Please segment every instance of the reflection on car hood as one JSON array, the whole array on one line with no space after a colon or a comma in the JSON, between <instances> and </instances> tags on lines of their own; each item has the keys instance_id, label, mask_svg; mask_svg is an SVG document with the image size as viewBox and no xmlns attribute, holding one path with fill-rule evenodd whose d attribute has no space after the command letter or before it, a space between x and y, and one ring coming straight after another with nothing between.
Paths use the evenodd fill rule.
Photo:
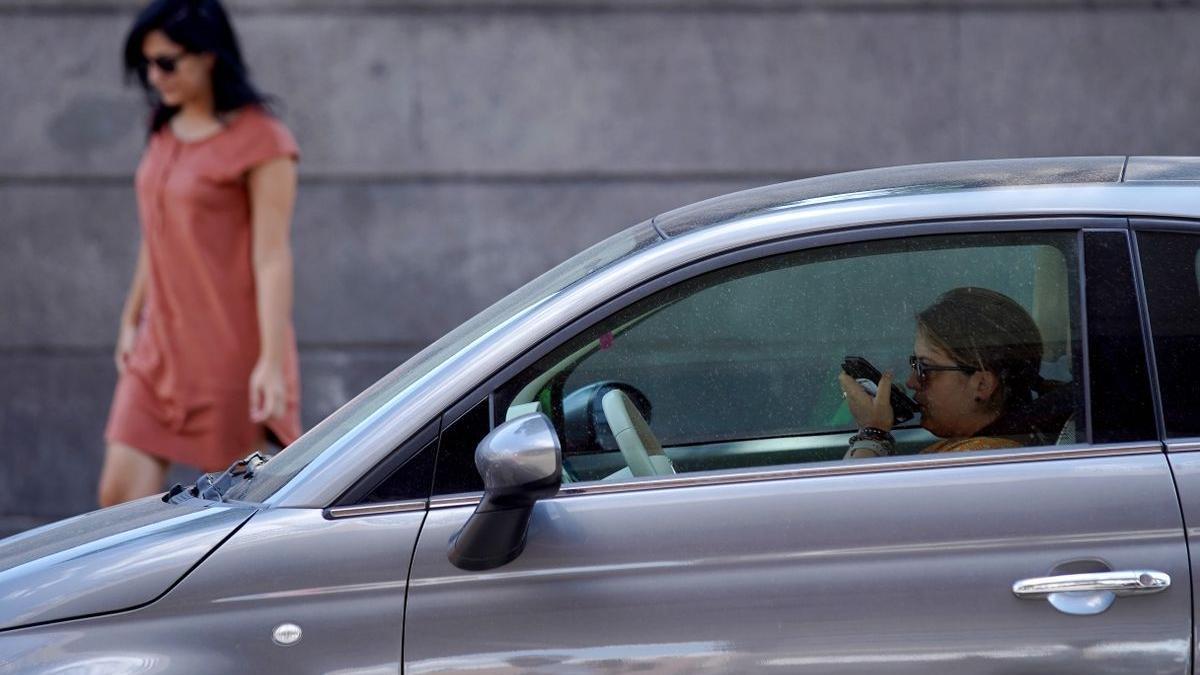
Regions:
<instances>
[{"instance_id":1,"label":"reflection on car hood","mask_svg":"<svg viewBox=\"0 0 1200 675\"><path fill-rule=\"evenodd\" d=\"M158 598L255 512L255 508L196 501L196 505L164 503L156 496L71 518L0 541L0 631L28 625L135 608Z\"/></svg>"}]
</instances>

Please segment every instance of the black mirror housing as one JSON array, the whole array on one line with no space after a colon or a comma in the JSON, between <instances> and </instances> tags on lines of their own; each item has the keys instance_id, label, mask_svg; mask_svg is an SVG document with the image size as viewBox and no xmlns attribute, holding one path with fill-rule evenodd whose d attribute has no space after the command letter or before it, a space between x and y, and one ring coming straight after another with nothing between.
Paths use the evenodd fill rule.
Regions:
<instances>
[{"instance_id":1,"label":"black mirror housing","mask_svg":"<svg viewBox=\"0 0 1200 675\"><path fill-rule=\"evenodd\" d=\"M535 413L511 420L497 427L482 440L476 450L476 466L484 480L485 493L479 505L458 533L450 540L448 555L450 562L461 569L476 571L491 569L511 562L524 550L530 517L536 500L555 495L561 484L562 466L561 447L553 426L544 414Z\"/></svg>"}]
</instances>

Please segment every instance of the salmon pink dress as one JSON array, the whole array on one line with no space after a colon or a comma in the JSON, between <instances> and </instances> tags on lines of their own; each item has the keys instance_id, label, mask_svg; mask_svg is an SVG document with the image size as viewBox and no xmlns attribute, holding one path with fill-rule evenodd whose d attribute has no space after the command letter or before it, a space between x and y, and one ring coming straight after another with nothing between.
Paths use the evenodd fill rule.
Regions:
<instances>
[{"instance_id":1,"label":"salmon pink dress","mask_svg":"<svg viewBox=\"0 0 1200 675\"><path fill-rule=\"evenodd\" d=\"M252 263L251 208L246 175L250 169L277 158L298 158L298 147L286 127L263 109L251 107L240 110L217 134L195 142L182 142L166 125L152 136L136 172L136 190L142 237L148 254L146 291L133 351L117 384L105 434L106 440L122 443L149 454L209 471L221 470L256 448L265 431L270 430L284 446L300 435L298 362L293 327L288 325L285 363L286 413L267 421L266 430L250 421L249 378L260 351L257 304Z\"/></svg>"}]
</instances>

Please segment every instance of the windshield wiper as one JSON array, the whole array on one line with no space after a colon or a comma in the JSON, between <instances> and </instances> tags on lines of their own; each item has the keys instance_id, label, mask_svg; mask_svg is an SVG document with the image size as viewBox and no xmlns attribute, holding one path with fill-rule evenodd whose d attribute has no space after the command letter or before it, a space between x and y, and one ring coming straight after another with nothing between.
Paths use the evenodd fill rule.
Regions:
<instances>
[{"instance_id":1,"label":"windshield wiper","mask_svg":"<svg viewBox=\"0 0 1200 675\"><path fill-rule=\"evenodd\" d=\"M194 485L186 487L181 484L174 485L164 496L163 501L171 503L180 503L192 497L210 501L223 501L223 496L235 482L252 478L259 468L271 458L256 451L244 458L236 461L221 474L211 473L202 474Z\"/></svg>"}]
</instances>

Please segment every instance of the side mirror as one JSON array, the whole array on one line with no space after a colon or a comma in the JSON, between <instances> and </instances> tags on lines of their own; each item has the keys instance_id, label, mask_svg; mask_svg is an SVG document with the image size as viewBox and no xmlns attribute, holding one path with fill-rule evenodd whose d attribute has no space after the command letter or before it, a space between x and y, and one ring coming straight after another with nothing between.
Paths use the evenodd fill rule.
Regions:
<instances>
[{"instance_id":1,"label":"side mirror","mask_svg":"<svg viewBox=\"0 0 1200 675\"><path fill-rule=\"evenodd\" d=\"M510 420L492 430L478 445L475 454L476 466L484 481L485 493L479 505L461 529L450 541L448 556L451 563L462 569L476 571L490 569L504 565L519 556L525 547L527 530L533 506L538 499L554 495L561 485L562 465L561 448L554 427L544 414L534 413Z\"/></svg>"}]
</instances>

